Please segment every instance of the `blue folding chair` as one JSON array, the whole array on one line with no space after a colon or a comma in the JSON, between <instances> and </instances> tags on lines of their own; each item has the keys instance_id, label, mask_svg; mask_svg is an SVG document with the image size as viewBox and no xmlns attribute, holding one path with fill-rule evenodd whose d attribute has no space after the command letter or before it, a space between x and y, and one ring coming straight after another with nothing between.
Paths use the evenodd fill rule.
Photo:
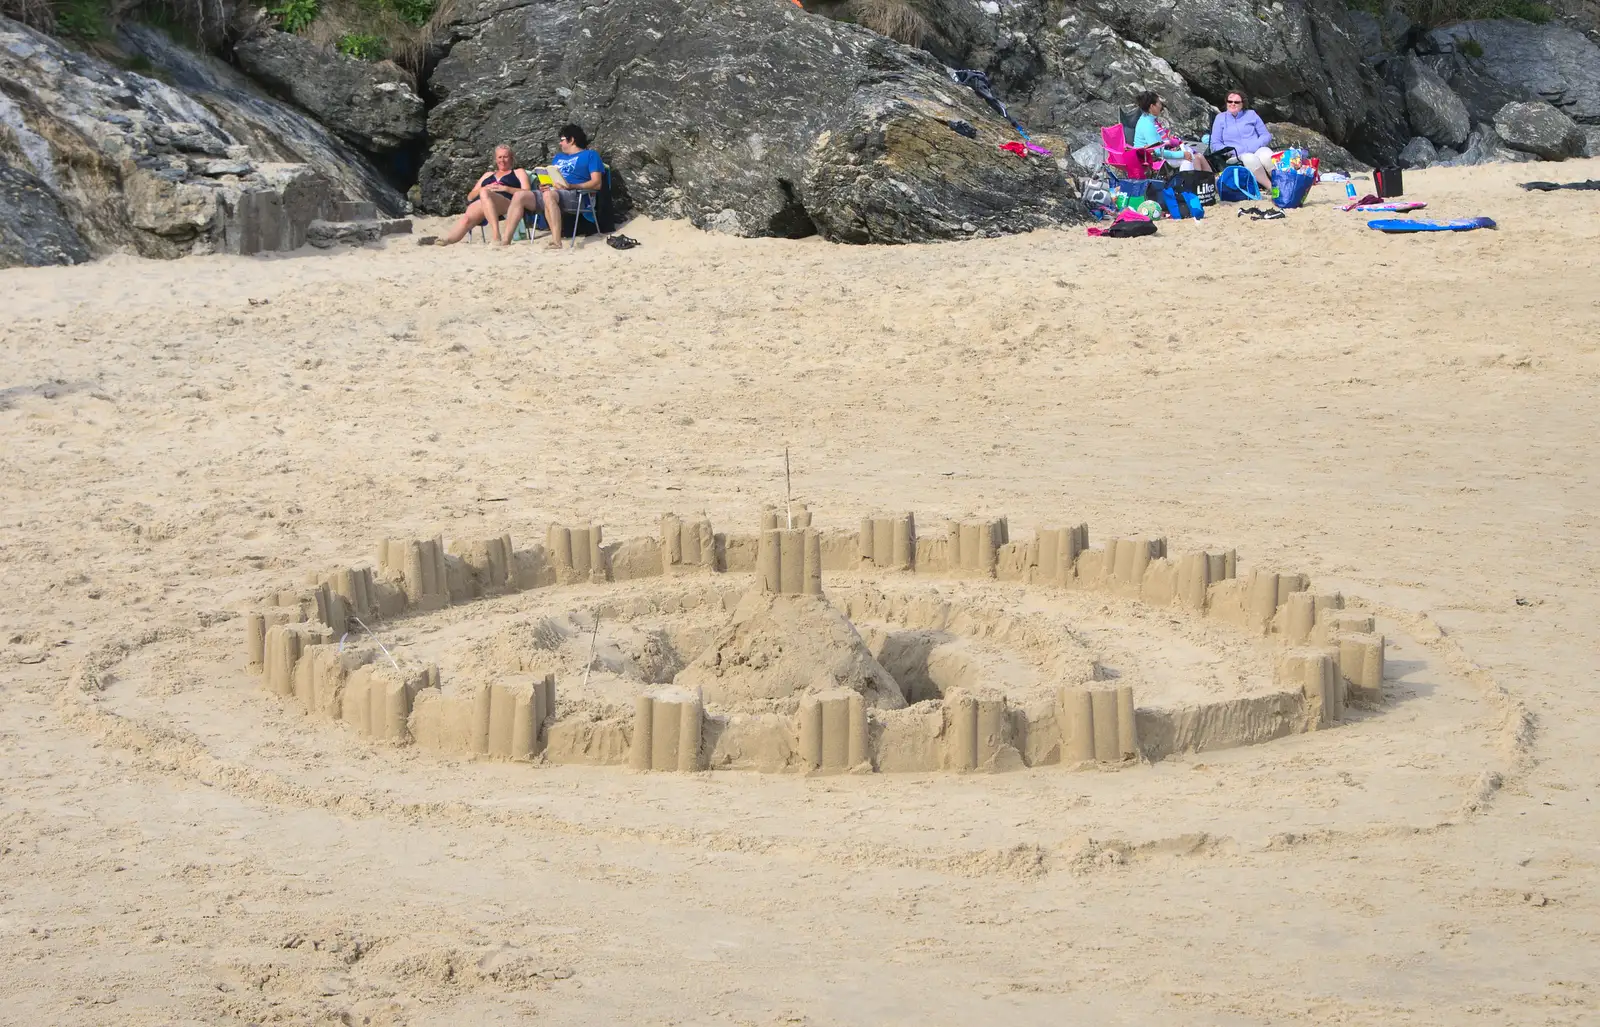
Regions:
<instances>
[{"instance_id":1,"label":"blue folding chair","mask_svg":"<svg viewBox=\"0 0 1600 1027\"><path fill-rule=\"evenodd\" d=\"M595 209L595 205L600 199L598 192L578 192L578 210L573 211L573 237L570 244L571 250L578 250L578 222L586 217L595 228L595 234L600 234L600 216ZM600 165L600 181L605 182L606 189L611 189L611 168L607 165Z\"/></svg>"}]
</instances>

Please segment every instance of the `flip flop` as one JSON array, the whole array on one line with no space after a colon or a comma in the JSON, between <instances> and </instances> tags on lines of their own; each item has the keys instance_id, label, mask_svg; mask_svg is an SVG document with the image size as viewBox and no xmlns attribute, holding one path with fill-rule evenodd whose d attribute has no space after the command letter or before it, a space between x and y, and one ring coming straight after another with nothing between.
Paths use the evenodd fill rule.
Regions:
<instances>
[{"instance_id":1,"label":"flip flop","mask_svg":"<svg viewBox=\"0 0 1600 1027\"><path fill-rule=\"evenodd\" d=\"M639 241L625 235L619 234L608 236L606 241L609 246L615 249L622 250L630 249L640 245Z\"/></svg>"}]
</instances>

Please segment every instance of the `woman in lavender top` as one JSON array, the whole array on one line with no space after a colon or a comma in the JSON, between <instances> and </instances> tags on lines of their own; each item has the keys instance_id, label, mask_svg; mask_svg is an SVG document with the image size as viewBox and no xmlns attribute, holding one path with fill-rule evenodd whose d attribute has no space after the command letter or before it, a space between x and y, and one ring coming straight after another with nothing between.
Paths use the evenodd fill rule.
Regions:
<instances>
[{"instance_id":1,"label":"woman in lavender top","mask_svg":"<svg viewBox=\"0 0 1600 1027\"><path fill-rule=\"evenodd\" d=\"M1256 111L1245 109L1244 97L1241 91L1231 91L1227 96L1225 109L1215 116L1209 141L1212 151L1232 146L1238 159L1254 175L1265 191L1272 188L1271 173L1274 163L1270 133Z\"/></svg>"}]
</instances>

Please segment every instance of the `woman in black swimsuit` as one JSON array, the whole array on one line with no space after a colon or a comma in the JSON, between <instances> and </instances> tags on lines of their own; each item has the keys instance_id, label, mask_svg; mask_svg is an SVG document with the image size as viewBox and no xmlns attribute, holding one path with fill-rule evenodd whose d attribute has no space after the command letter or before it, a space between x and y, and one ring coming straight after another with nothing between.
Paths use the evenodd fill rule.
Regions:
<instances>
[{"instance_id":1,"label":"woman in black swimsuit","mask_svg":"<svg viewBox=\"0 0 1600 1027\"><path fill-rule=\"evenodd\" d=\"M490 233L498 237L499 220L506 213L513 195L518 191L532 189L528 173L522 168L513 168L514 157L510 146L503 144L496 148L494 169L482 177L469 193L466 210L451 231L440 241L440 245L449 245L460 241L474 227L487 223Z\"/></svg>"}]
</instances>

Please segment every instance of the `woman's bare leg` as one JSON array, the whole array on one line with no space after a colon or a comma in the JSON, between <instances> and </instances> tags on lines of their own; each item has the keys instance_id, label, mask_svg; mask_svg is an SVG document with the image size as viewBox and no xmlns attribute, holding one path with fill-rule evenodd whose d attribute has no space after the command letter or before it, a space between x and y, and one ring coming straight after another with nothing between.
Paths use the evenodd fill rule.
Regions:
<instances>
[{"instance_id":1,"label":"woman's bare leg","mask_svg":"<svg viewBox=\"0 0 1600 1027\"><path fill-rule=\"evenodd\" d=\"M485 215L480 204L486 202L481 199L470 203L464 213L446 236L440 241L439 245L450 245L461 241L471 229L484 219Z\"/></svg>"},{"instance_id":2,"label":"woman's bare leg","mask_svg":"<svg viewBox=\"0 0 1600 1027\"><path fill-rule=\"evenodd\" d=\"M530 204L538 201L535 194L528 190L518 190L510 200L505 215L505 219L497 235L497 241L503 245L509 243L514 235L517 224L521 221Z\"/></svg>"},{"instance_id":3,"label":"woman's bare leg","mask_svg":"<svg viewBox=\"0 0 1600 1027\"><path fill-rule=\"evenodd\" d=\"M508 209L510 205L510 198L503 193L497 192L487 192L482 201L484 205L487 233L490 238L498 239L500 231L500 219Z\"/></svg>"}]
</instances>

